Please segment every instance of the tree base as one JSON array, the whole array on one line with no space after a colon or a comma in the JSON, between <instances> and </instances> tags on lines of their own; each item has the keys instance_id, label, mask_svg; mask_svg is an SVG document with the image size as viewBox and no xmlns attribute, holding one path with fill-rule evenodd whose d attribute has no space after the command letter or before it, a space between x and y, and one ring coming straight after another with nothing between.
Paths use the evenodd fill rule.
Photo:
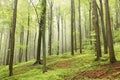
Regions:
<instances>
[{"instance_id":1,"label":"tree base","mask_svg":"<svg viewBox=\"0 0 120 80\"><path fill-rule=\"evenodd\" d=\"M97 58L96 57L95 61L99 61L101 59Z\"/></svg>"},{"instance_id":2,"label":"tree base","mask_svg":"<svg viewBox=\"0 0 120 80\"><path fill-rule=\"evenodd\" d=\"M42 60L38 60L32 65L38 65L43 64L43 61Z\"/></svg>"},{"instance_id":3,"label":"tree base","mask_svg":"<svg viewBox=\"0 0 120 80\"><path fill-rule=\"evenodd\" d=\"M111 65L112 64L117 62L117 60L115 58L114 60L110 60Z\"/></svg>"}]
</instances>

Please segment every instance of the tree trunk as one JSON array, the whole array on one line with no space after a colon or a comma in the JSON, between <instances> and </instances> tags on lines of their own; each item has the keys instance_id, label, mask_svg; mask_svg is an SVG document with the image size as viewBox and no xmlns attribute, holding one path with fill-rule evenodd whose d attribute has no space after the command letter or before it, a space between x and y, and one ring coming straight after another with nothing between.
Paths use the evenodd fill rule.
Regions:
<instances>
[{"instance_id":1,"label":"tree trunk","mask_svg":"<svg viewBox=\"0 0 120 80\"><path fill-rule=\"evenodd\" d=\"M87 23L86 19L87 21L86 16L84 11L84 17L85 21L84 22L85 32L86 44L87 42L87 28L86 21Z\"/></svg>"},{"instance_id":2,"label":"tree trunk","mask_svg":"<svg viewBox=\"0 0 120 80\"><path fill-rule=\"evenodd\" d=\"M3 32L1 32L1 36L0 40L1 38L0 43L0 52L1 50L2 40L3 36Z\"/></svg>"},{"instance_id":3,"label":"tree trunk","mask_svg":"<svg viewBox=\"0 0 120 80\"><path fill-rule=\"evenodd\" d=\"M46 42L45 38L46 28L46 0L42 0L42 7L43 7L41 19L41 24L43 32L42 30L42 35L43 39L42 37L43 41L42 39L43 43L43 72L44 74L47 70L46 65Z\"/></svg>"},{"instance_id":4,"label":"tree trunk","mask_svg":"<svg viewBox=\"0 0 120 80\"><path fill-rule=\"evenodd\" d=\"M30 31L29 33L30 25L30 16L29 5L28 7L28 27L27 34L26 47L25 60L27 63L28 59L28 49L29 37Z\"/></svg>"},{"instance_id":5,"label":"tree trunk","mask_svg":"<svg viewBox=\"0 0 120 80\"><path fill-rule=\"evenodd\" d=\"M64 24L64 29L65 37L64 36L65 43L65 53L67 50L67 45L66 34L67 30L66 32L66 19L65 17Z\"/></svg>"},{"instance_id":6,"label":"tree trunk","mask_svg":"<svg viewBox=\"0 0 120 80\"><path fill-rule=\"evenodd\" d=\"M104 52L105 54L108 53L107 43L106 34L104 21L103 9L103 5L101 4L103 4L102 0L98 0L100 1L100 6L101 10L100 14L101 18L102 30L103 35L104 47Z\"/></svg>"},{"instance_id":7,"label":"tree trunk","mask_svg":"<svg viewBox=\"0 0 120 80\"><path fill-rule=\"evenodd\" d=\"M6 60L7 56L6 58L7 51L6 53L7 49L8 39L8 35L7 35L6 39L5 43L6 41L5 45L6 47L4 49L4 55L3 64L6 65Z\"/></svg>"},{"instance_id":8,"label":"tree trunk","mask_svg":"<svg viewBox=\"0 0 120 80\"><path fill-rule=\"evenodd\" d=\"M49 49L48 47L49 50L48 51L49 55L52 55L52 50L51 52L52 46L52 29L53 17L53 2L51 1L49 2L50 8L50 21L49 34Z\"/></svg>"},{"instance_id":9,"label":"tree trunk","mask_svg":"<svg viewBox=\"0 0 120 80\"><path fill-rule=\"evenodd\" d=\"M11 44L11 46L10 49L11 47L10 57L9 70L9 76L12 76L13 74L13 64L14 54L15 40L15 33L16 25L17 11L17 4L18 0L14 0L14 4L13 17L13 22L12 20L13 24L12 22L11 36L10 35L11 39L11 42L10 40Z\"/></svg>"},{"instance_id":10,"label":"tree trunk","mask_svg":"<svg viewBox=\"0 0 120 80\"><path fill-rule=\"evenodd\" d=\"M10 58L11 46L11 31L10 29L9 36L9 42L7 52L6 65L9 65ZM10 27L11 29L11 26Z\"/></svg>"},{"instance_id":11,"label":"tree trunk","mask_svg":"<svg viewBox=\"0 0 120 80\"><path fill-rule=\"evenodd\" d=\"M20 43L19 56L19 62L23 62L22 61L23 50L21 46L23 46L24 42L24 27L22 25L20 36Z\"/></svg>"},{"instance_id":12,"label":"tree trunk","mask_svg":"<svg viewBox=\"0 0 120 80\"><path fill-rule=\"evenodd\" d=\"M89 12L89 20L90 32L89 37L90 35L90 44L92 47L92 37L91 33L92 29L91 20L92 16L91 18L91 12L92 10L91 7L92 9L91 4L91 0L89 3L90 7Z\"/></svg>"},{"instance_id":13,"label":"tree trunk","mask_svg":"<svg viewBox=\"0 0 120 80\"><path fill-rule=\"evenodd\" d=\"M73 40L74 36L73 32L74 30L73 31L74 28L74 3L73 5L74 1L75 0L71 0L71 55L74 55L74 38Z\"/></svg>"},{"instance_id":14,"label":"tree trunk","mask_svg":"<svg viewBox=\"0 0 120 80\"><path fill-rule=\"evenodd\" d=\"M40 59L41 55L41 42L42 32L41 27L42 29L41 21L42 23L42 18L39 25L39 34L38 38L37 51L37 58L35 63L34 64L34 65L41 64L42 64Z\"/></svg>"},{"instance_id":15,"label":"tree trunk","mask_svg":"<svg viewBox=\"0 0 120 80\"><path fill-rule=\"evenodd\" d=\"M64 27L63 23L64 25L63 21L64 23L63 16L61 16L61 21L62 29L61 34L62 32L62 55L64 52L64 46L63 39L64 41L63 36L63 28L64 30L63 26Z\"/></svg>"},{"instance_id":16,"label":"tree trunk","mask_svg":"<svg viewBox=\"0 0 120 80\"><path fill-rule=\"evenodd\" d=\"M74 47L76 53L77 51L77 44L76 31L76 21L75 8L75 4L73 0L73 13L74 19L73 23L74 27L74 34L73 32L74 38Z\"/></svg>"},{"instance_id":17,"label":"tree trunk","mask_svg":"<svg viewBox=\"0 0 120 80\"><path fill-rule=\"evenodd\" d=\"M57 22L58 34L58 45L57 49L58 47L57 51L57 55L59 55L59 48L60 36L60 29L59 31L60 27L60 7L59 10L57 18Z\"/></svg>"},{"instance_id":18,"label":"tree trunk","mask_svg":"<svg viewBox=\"0 0 120 80\"><path fill-rule=\"evenodd\" d=\"M37 32L35 32L34 44L34 53L33 54L35 60L36 56L35 58L36 55L36 42ZM36 31L38 30L36 29L35 29Z\"/></svg>"},{"instance_id":19,"label":"tree trunk","mask_svg":"<svg viewBox=\"0 0 120 80\"><path fill-rule=\"evenodd\" d=\"M107 36L108 40L108 44L109 50L110 61L111 63L115 63L116 61L114 50L113 43L112 33L111 28L110 15L109 8L109 4L108 0L105 0L105 5L106 19L106 26L107 34L108 38Z\"/></svg>"},{"instance_id":20,"label":"tree trunk","mask_svg":"<svg viewBox=\"0 0 120 80\"><path fill-rule=\"evenodd\" d=\"M96 60L99 60L102 55L101 54L101 50L100 37L99 29L98 18L97 5L96 0L92 0L92 4L93 12L92 10L93 20L93 25L95 29L95 32L96 36L95 34L96 42L95 46L96 44L95 48L96 47L97 56Z\"/></svg>"},{"instance_id":21,"label":"tree trunk","mask_svg":"<svg viewBox=\"0 0 120 80\"><path fill-rule=\"evenodd\" d=\"M79 39L80 43L79 41L80 45L79 43L80 49L80 53L82 53L82 38L81 25L81 1L79 0L79 4L78 8L79 14Z\"/></svg>"}]
</instances>

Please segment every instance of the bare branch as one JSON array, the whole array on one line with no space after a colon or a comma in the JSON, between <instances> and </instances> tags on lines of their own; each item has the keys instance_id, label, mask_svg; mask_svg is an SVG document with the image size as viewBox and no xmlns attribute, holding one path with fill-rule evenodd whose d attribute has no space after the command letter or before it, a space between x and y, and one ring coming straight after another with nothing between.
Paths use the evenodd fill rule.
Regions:
<instances>
[{"instance_id":1,"label":"bare branch","mask_svg":"<svg viewBox=\"0 0 120 80\"><path fill-rule=\"evenodd\" d=\"M32 7L33 5L37 18L39 24L40 19L39 21L39 17L37 9L32 1L32 0L29 1L32 3ZM41 0L39 0L39 1L40 1Z\"/></svg>"},{"instance_id":2,"label":"bare branch","mask_svg":"<svg viewBox=\"0 0 120 80\"><path fill-rule=\"evenodd\" d=\"M96 4L97 8L100 14L101 15L102 15L101 10L98 5L96 2Z\"/></svg>"}]
</instances>

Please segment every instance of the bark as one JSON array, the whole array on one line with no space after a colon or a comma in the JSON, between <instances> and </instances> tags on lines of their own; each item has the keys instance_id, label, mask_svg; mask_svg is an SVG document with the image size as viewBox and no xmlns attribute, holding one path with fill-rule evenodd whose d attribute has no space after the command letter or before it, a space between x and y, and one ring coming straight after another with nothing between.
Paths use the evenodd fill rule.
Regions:
<instances>
[{"instance_id":1,"label":"bark","mask_svg":"<svg viewBox=\"0 0 120 80\"><path fill-rule=\"evenodd\" d=\"M7 51L6 53L7 49L8 39L8 34L7 36L5 45L6 47L4 49L4 55L3 64L6 65L6 57Z\"/></svg>"},{"instance_id":2,"label":"bark","mask_svg":"<svg viewBox=\"0 0 120 80\"><path fill-rule=\"evenodd\" d=\"M91 5L91 0L89 4L90 5L89 14L89 21L90 31L89 36L90 34L90 44L92 47L92 39L91 30L92 32L91 20L92 16L91 18L92 15L91 14L92 9L90 8L92 8Z\"/></svg>"},{"instance_id":3,"label":"bark","mask_svg":"<svg viewBox=\"0 0 120 80\"><path fill-rule=\"evenodd\" d=\"M23 46L24 42L24 27L22 25L20 36L20 43L19 56L19 62L22 62L23 50L21 46Z\"/></svg>"},{"instance_id":4,"label":"bark","mask_svg":"<svg viewBox=\"0 0 120 80\"><path fill-rule=\"evenodd\" d=\"M86 18L86 15L84 15L85 21L84 21L84 27L85 27L85 38L86 38L86 41L85 41L87 45L87 38L88 38L88 30L87 30L87 25L86 25L87 24L87 18ZM85 13L84 13L85 14Z\"/></svg>"},{"instance_id":5,"label":"bark","mask_svg":"<svg viewBox=\"0 0 120 80\"><path fill-rule=\"evenodd\" d=\"M9 70L9 76L12 76L13 74L13 64L14 54L15 40L15 33L16 25L17 11L17 4L18 0L14 0L14 4L13 17L12 25L11 34L10 38L11 36L11 42L10 40L11 44L11 46L10 49L11 47L10 57Z\"/></svg>"},{"instance_id":6,"label":"bark","mask_svg":"<svg viewBox=\"0 0 120 80\"><path fill-rule=\"evenodd\" d=\"M96 60L99 60L102 55L101 54L101 49L100 38L99 27L98 18L97 5L96 0L92 0L92 4L93 12L92 10L93 20L93 24L95 31L96 36L95 34L96 42L95 46L96 48L97 56Z\"/></svg>"},{"instance_id":7,"label":"bark","mask_svg":"<svg viewBox=\"0 0 120 80\"><path fill-rule=\"evenodd\" d=\"M60 29L59 31L60 27L60 7L59 9L57 19L57 26L58 30L57 28L58 32L58 44L57 49L58 47L57 51L57 55L59 55L59 48L60 36Z\"/></svg>"},{"instance_id":8,"label":"bark","mask_svg":"<svg viewBox=\"0 0 120 80\"><path fill-rule=\"evenodd\" d=\"M66 32L66 19L65 17L64 24L64 31L65 35L64 39L65 43L65 53L67 50L67 45L66 34L67 30Z\"/></svg>"},{"instance_id":9,"label":"bark","mask_svg":"<svg viewBox=\"0 0 120 80\"><path fill-rule=\"evenodd\" d=\"M49 46L48 51L49 55L52 55L52 50L51 52L52 46L52 30L53 18L53 1L51 1L49 2L50 8L50 20L49 33Z\"/></svg>"},{"instance_id":10,"label":"bark","mask_svg":"<svg viewBox=\"0 0 120 80\"><path fill-rule=\"evenodd\" d=\"M41 26L42 18L39 25L39 34L38 39L37 50L37 54L36 63L35 61L34 65L38 64L42 64L42 63L40 59L41 55L41 43L42 31L41 29L42 25Z\"/></svg>"},{"instance_id":11,"label":"bark","mask_svg":"<svg viewBox=\"0 0 120 80\"><path fill-rule=\"evenodd\" d=\"M82 37L81 24L81 4L80 6L81 2L80 0L79 1L78 11L79 13L79 37L80 45L79 43L80 47L80 53L82 53Z\"/></svg>"},{"instance_id":12,"label":"bark","mask_svg":"<svg viewBox=\"0 0 120 80\"><path fill-rule=\"evenodd\" d=\"M105 28L104 19L103 8L103 4L102 0L98 0L100 1L100 9L101 9L100 13L101 19L102 31L103 35L104 47L104 52L105 54L108 53L107 43L106 34Z\"/></svg>"},{"instance_id":13,"label":"bark","mask_svg":"<svg viewBox=\"0 0 120 80\"><path fill-rule=\"evenodd\" d=\"M74 12L73 14L74 10L74 0L71 0L71 55L74 55L74 41L73 36L74 38L73 30L74 32L73 28L74 30Z\"/></svg>"},{"instance_id":14,"label":"bark","mask_svg":"<svg viewBox=\"0 0 120 80\"><path fill-rule=\"evenodd\" d=\"M105 9L106 15L105 13L106 17L106 27L107 33L108 43L109 51L110 61L111 63L115 63L116 61L114 50L113 44L113 40L111 28L110 15L109 7L109 3L108 0L105 0Z\"/></svg>"},{"instance_id":15,"label":"bark","mask_svg":"<svg viewBox=\"0 0 120 80\"><path fill-rule=\"evenodd\" d=\"M60 37L59 28L60 24L59 23L59 19L57 20L58 32L58 44L57 55L59 55L59 46L60 38L59 35Z\"/></svg>"},{"instance_id":16,"label":"bark","mask_svg":"<svg viewBox=\"0 0 120 80\"><path fill-rule=\"evenodd\" d=\"M10 56L11 46L11 31L10 29L9 36L9 42L7 52L6 65L8 65L10 60ZM11 28L11 27L10 26L10 28Z\"/></svg>"},{"instance_id":17,"label":"bark","mask_svg":"<svg viewBox=\"0 0 120 80\"><path fill-rule=\"evenodd\" d=\"M1 38L0 45L0 52L1 50L2 40L3 36L3 32L1 32L1 35L0 40Z\"/></svg>"},{"instance_id":18,"label":"bark","mask_svg":"<svg viewBox=\"0 0 120 80\"><path fill-rule=\"evenodd\" d=\"M42 39L43 43L43 72L44 74L47 70L46 65L46 42L45 38L46 28L46 0L42 0L42 5L43 9L42 12L41 21L42 31L43 29L42 34L42 38L43 40Z\"/></svg>"},{"instance_id":19,"label":"bark","mask_svg":"<svg viewBox=\"0 0 120 80\"><path fill-rule=\"evenodd\" d=\"M38 38L37 43L38 41L37 48L37 55L35 63L32 65L42 64L42 60L40 59L41 57L41 41L42 37L41 39L42 35L42 17L40 17L44 15L43 14L39 15L41 16L39 17L37 9L32 1L30 0L33 6L37 17L37 21L39 26L39 31Z\"/></svg>"},{"instance_id":20,"label":"bark","mask_svg":"<svg viewBox=\"0 0 120 80\"><path fill-rule=\"evenodd\" d=\"M74 27L74 34L73 32L74 38L74 43L75 41L74 46L75 52L77 52L77 44L76 31L76 21L75 8L75 4L73 0L73 18L74 16L73 20L74 19L73 23Z\"/></svg>"},{"instance_id":21,"label":"bark","mask_svg":"<svg viewBox=\"0 0 120 80\"><path fill-rule=\"evenodd\" d=\"M36 54L36 42L37 32L35 32L34 44L34 52L33 55L35 60L36 56L35 58L36 55L35 52ZM38 30L36 29L35 29L36 31Z\"/></svg>"},{"instance_id":22,"label":"bark","mask_svg":"<svg viewBox=\"0 0 120 80\"><path fill-rule=\"evenodd\" d=\"M28 48L29 38L30 30L29 32L30 24L30 16L29 5L28 7L28 27L27 34L26 47L25 60L27 63L28 59Z\"/></svg>"},{"instance_id":23,"label":"bark","mask_svg":"<svg viewBox=\"0 0 120 80\"><path fill-rule=\"evenodd\" d=\"M61 19L62 29L61 33L62 31L62 55L64 52L64 46L63 39L64 41L63 36L63 31L64 27L63 23L64 25L63 21L64 23L63 17L62 15Z\"/></svg>"}]
</instances>

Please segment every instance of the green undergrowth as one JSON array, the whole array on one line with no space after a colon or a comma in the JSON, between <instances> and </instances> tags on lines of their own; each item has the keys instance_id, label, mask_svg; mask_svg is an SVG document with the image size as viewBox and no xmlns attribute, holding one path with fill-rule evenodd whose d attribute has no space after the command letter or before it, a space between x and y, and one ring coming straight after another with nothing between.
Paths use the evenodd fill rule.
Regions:
<instances>
[{"instance_id":1,"label":"green undergrowth","mask_svg":"<svg viewBox=\"0 0 120 80\"><path fill-rule=\"evenodd\" d=\"M14 76L10 77L8 75L8 66L1 66L0 69L0 80L69 80L73 78L75 75L76 77L76 72L80 71L93 70L95 69L96 70L101 68L96 66L100 64L103 65L101 64L105 65L103 64L109 64L108 55L103 55L103 56L100 61L95 61L95 53L90 51L84 51L84 53L83 54L79 54L76 52L77 53L73 56L71 56L69 52L62 55L56 56L57 55L49 56L47 58L47 66L48 70L47 72L43 74L42 69L42 65L33 66L33 62L34 64L35 60L30 60L32 61L25 62L15 65L14 66ZM119 59L120 59L118 56L116 57Z\"/></svg>"}]
</instances>

